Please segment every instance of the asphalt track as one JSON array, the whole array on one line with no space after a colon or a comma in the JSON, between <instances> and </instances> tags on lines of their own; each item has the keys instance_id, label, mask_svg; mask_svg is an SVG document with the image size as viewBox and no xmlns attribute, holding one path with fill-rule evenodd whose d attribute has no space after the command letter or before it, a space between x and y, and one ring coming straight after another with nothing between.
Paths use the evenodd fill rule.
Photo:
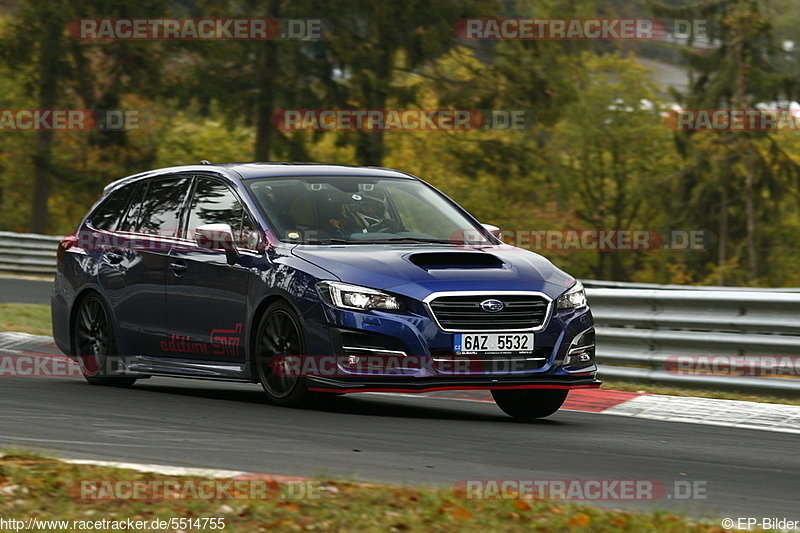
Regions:
<instances>
[{"instance_id":1,"label":"asphalt track","mask_svg":"<svg viewBox=\"0 0 800 533\"><path fill-rule=\"evenodd\" d=\"M505 416L492 403L398 396L354 395L333 398L320 408L304 410L277 407L267 403L258 386L164 378L145 379L129 390L89 386L79 378L1 377L0 382L0 445L53 451L64 457L217 468L305 476L320 474L383 482L446 484L468 479L657 479L671 488L674 480L704 482L707 498L690 500L664 499L653 502L609 502L601 505L639 509L658 507L675 509L696 516L772 516L798 519L800 457L797 453L798 436L794 434L638 419L602 414L564 411L537 423L518 423Z\"/></svg>"},{"instance_id":2,"label":"asphalt track","mask_svg":"<svg viewBox=\"0 0 800 533\"><path fill-rule=\"evenodd\" d=\"M468 479L609 479L656 480L666 485L671 498L642 502L602 502L597 505L636 509L665 508L704 517L771 517L800 519L800 462L798 434L662 421L565 410L536 423L519 423L506 416L492 403L410 396L365 394L336 397L316 409L289 409L270 405L256 385L161 378L142 380L129 390L90 386L78 377L0 377L0 446L45 450L64 457L227 469L301 476L326 475L369 481L445 485ZM20 280L0 279L0 301L15 301L38 293L21 287ZM683 500L670 490L675 481L701 483L706 498Z\"/></svg>"},{"instance_id":3,"label":"asphalt track","mask_svg":"<svg viewBox=\"0 0 800 533\"><path fill-rule=\"evenodd\" d=\"M50 281L4 277L0 277L0 303L20 303L49 304L52 282Z\"/></svg>"}]
</instances>

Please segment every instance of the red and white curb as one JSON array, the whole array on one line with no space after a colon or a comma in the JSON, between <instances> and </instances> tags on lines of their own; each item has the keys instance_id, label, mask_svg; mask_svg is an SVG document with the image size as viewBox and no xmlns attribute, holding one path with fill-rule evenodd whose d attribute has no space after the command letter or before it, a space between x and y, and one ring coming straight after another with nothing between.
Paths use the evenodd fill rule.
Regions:
<instances>
[{"instance_id":1,"label":"red and white curb","mask_svg":"<svg viewBox=\"0 0 800 533\"><path fill-rule=\"evenodd\" d=\"M800 406L746 401L661 395L600 389L572 390L563 406L562 410L594 413L664 421L712 425L800 434ZM421 395L422 397L463 401L493 402L490 394L485 392L454 391L445 393L433 393ZM402 395L408 397L413 395Z\"/></svg>"},{"instance_id":2,"label":"red and white curb","mask_svg":"<svg viewBox=\"0 0 800 533\"><path fill-rule=\"evenodd\" d=\"M732 400L643 394L602 411L607 414L665 421L669 421L731 427L800 434L800 406Z\"/></svg>"}]
</instances>

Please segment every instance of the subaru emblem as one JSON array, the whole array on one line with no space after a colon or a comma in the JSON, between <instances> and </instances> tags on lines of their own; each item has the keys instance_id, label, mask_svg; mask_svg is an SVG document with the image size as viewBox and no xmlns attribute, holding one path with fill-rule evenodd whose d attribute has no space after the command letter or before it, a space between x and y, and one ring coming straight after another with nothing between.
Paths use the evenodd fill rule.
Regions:
<instances>
[{"instance_id":1,"label":"subaru emblem","mask_svg":"<svg viewBox=\"0 0 800 533\"><path fill-rule=\"evenodd\" d=\"M480 303L480 307L484 310L488 312L492 312L492 313L501 311L505 307L504 303L496 299L488 299Z\"/></svg>"}]
</instances>

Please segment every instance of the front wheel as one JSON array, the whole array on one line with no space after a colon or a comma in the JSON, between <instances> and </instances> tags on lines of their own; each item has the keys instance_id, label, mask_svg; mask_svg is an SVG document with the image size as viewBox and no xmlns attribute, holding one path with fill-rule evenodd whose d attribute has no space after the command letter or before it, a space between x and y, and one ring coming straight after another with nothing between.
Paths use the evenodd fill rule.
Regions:
<instances>
[{"instance_id":1,"label":"front wheel","mask_svg":"<svg viewBox=\"0 0 800 533\"><path fill-rule=\"evenodd\" d=\"M498 407L510 416L523 420L531 420L546 417L558 411L566 399L569 391L565 389L522 389L520 390L491 390L492 395Z\"/></svg>"},{"instance_id":2,"label":"front wheel","mask_svg":"<svg viewBox=\"0 0 800 533\"><path fill-rule=\"evenodd\" d=\"M264 390L271 401L277 405L293 407L303 405L309 402L313 396L307 389L305 377L290 369L285 363L287 357L304 355L304 339L301 321L288 303L278 301L269 306L260 321L257 332L254 360L257 375Z\"/></svg>"}]
</instances>

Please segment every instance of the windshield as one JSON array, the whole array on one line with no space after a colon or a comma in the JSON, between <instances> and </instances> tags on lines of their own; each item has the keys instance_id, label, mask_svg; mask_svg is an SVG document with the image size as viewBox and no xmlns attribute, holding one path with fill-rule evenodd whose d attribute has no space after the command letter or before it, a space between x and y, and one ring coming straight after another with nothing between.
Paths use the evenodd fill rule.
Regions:
<instances>
[{"instance_id":1,"label":"windshield","mask_svg":"<svg viewBox=\"0 0 800 533\"><path fill-rule=\"evenodd\" d=\"M312 244L429 243L484 245L489 244L485 231L477 226L435 190L416 180L338 176L249 180L246 184L279 238L284 241Z\"/></svg>"}]
</instances>

